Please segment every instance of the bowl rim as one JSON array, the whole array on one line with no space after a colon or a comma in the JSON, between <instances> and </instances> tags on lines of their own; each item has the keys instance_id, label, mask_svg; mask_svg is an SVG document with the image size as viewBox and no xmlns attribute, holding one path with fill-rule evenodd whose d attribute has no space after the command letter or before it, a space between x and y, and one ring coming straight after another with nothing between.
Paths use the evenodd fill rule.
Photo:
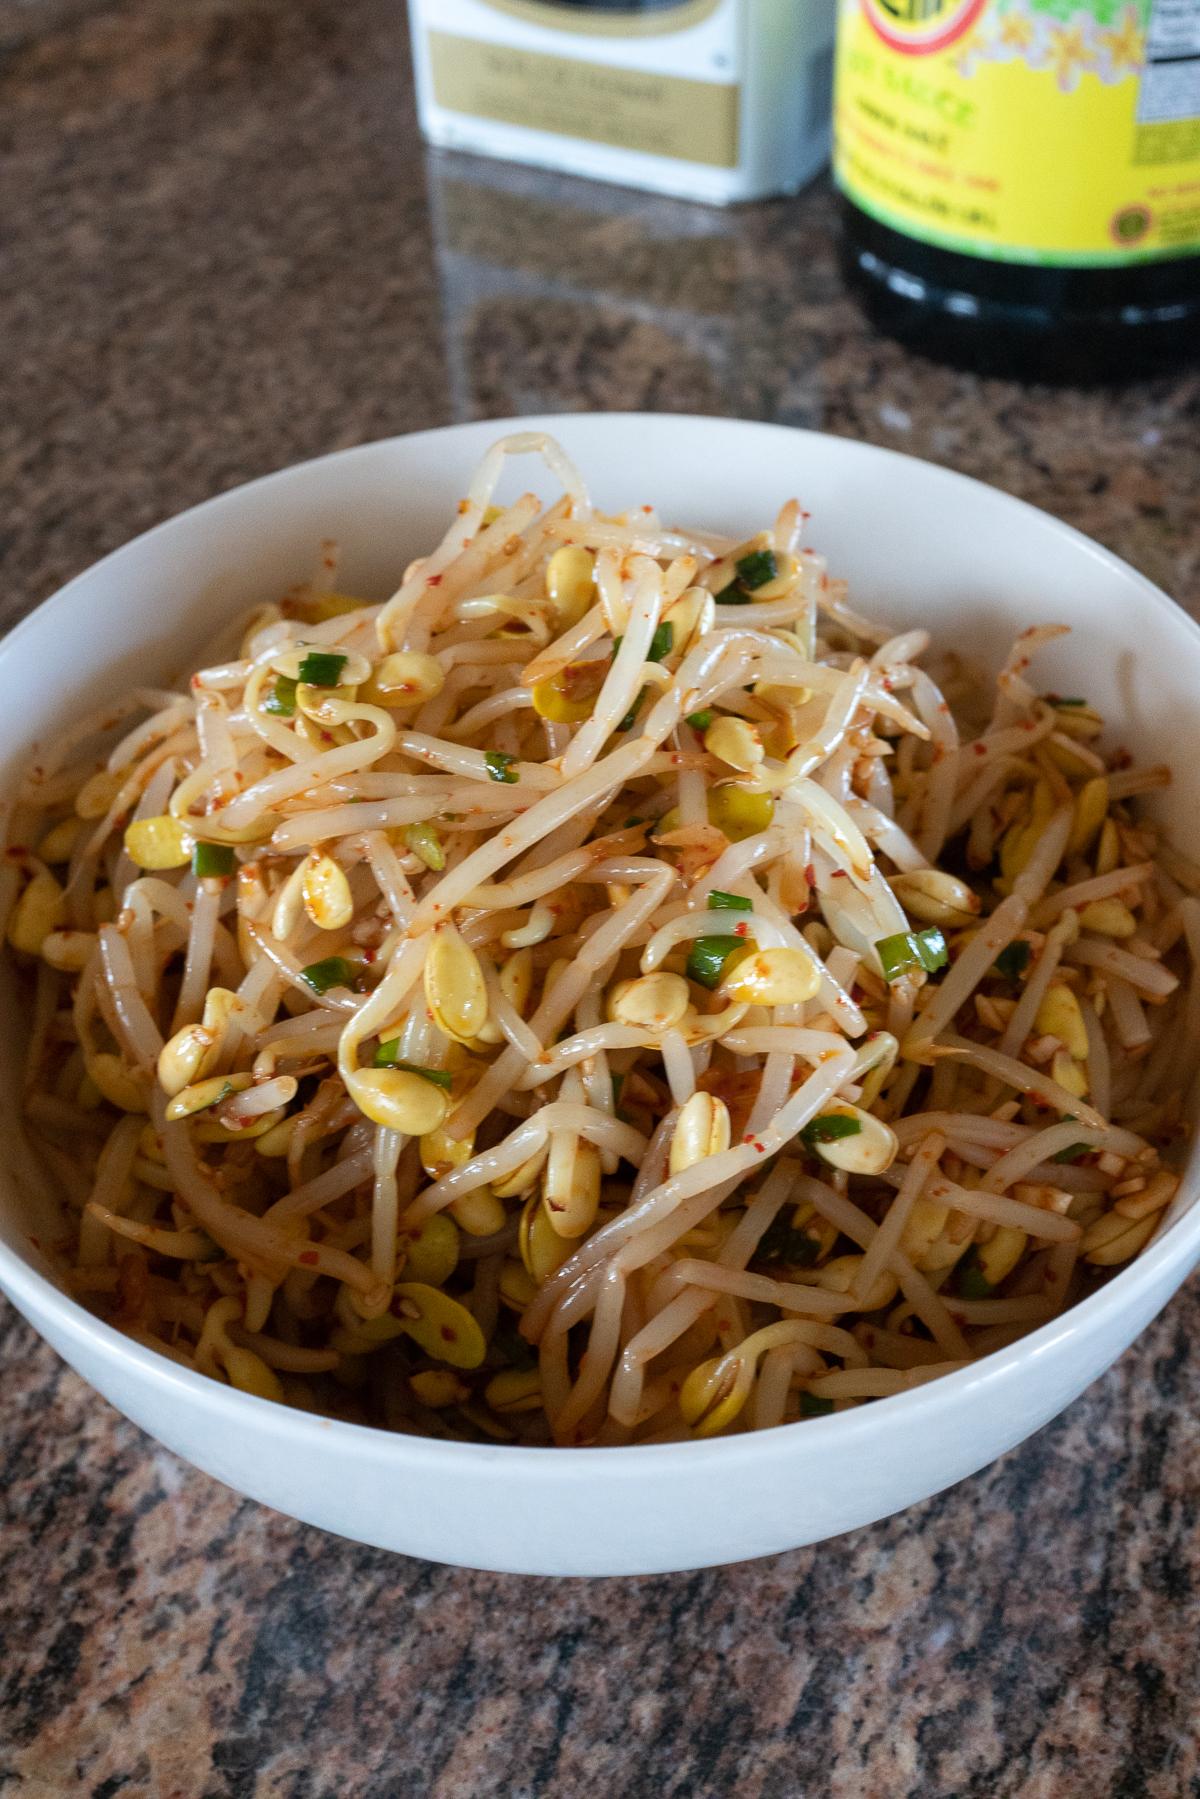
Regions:
<instances>
[{"instance_id":1,"label":"bowl rim","mask_svg":"<svg viewBox=\"0 0 1200 1799\"><path fill-rule=\"evenodd\" d=\"M1024 1365L1035 1363L1072 1337L1091 1331L1118 1302L1131 1309L1158 1283L1164 1270L1184 1269L1176 1288L1200 1256L1200 1197L1160 1237L1102 1287L1014 1343L921 1386L842 1413L806 1420L802 1440L790 1423L728 1437L644 1444L554 1447L428 1438L303 1411L223 1385L140 1343L93 1314L9 1246L0 1241L0 1285L17 1303L53 1317L61 1333L76 1343L97 1343L109 1363L209 1411L239 1413L326 1448L342 1441L379 1456L426 1463L449 1456L466 1466L494 1469L497 1460L570 1474L586 1464L592 1475L669 1465L772 1461L788 1440L802 1453L828 1442L833 1432L840 1447L875 1431L881 1408L898 1429L953 1400L981 1397ZM327 465L371 460L401 444L542 430L567 436L578 424L641 430L683 425L728 433L798 438L868 463L917 465L924 481L988 496L986 503L1010 511L1023 526L1063 537L1138 590L1151 607L1194 638L1200 656L1200 623L1141 572L1075 527L1006 490L920 457L850 437L767 421L700 414L584 411L472 420L379 438L297 461L211 496L151 526L82 570L31 610L0 642L0 682L29 634L72 604L78 590L143 546L202 516L206 519Z\"/></svg>"}]
</instances>

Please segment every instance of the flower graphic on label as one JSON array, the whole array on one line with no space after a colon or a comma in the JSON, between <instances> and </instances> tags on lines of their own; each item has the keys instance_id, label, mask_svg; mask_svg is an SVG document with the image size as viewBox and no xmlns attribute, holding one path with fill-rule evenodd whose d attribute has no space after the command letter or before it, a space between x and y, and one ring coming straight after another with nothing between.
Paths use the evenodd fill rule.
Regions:
<instances>
[{"instance_id":1,"label":"flower graphic on label","mask_svg":"<svg viewBox=\"0 0 1200 1799\"><path fill-rule=\"evenodd\" d=\"M1119 82L1127 76L1140 74L1142 68L1144 52L1144 38L1136 9L1131 5L1126 6L1116 27L1098 32L1097 71L1103 80L1109 83Z\"/></svg>"},{"instance_id":2,"label":"flower graphic on label","mask_svg":"<svg viewBox=\"0 0 1200 1799\"><path fill-rule=\"evenodd\" d=\"M1059 87L1064 92L1070 92L1077 86L1084 71L1095 65L1085 28L1079 21L1073 21L1068 25L1051 29L1049 49L1049 65L1054 73Z\"/></svg>"},{"instance_id":3,"label":"flower graphic on label","mask_svg":"<svg viewBox=\"0 0 1200 1799\"><path fill-rule=\"evenodd\" d=\"M1082 7L1069 0L993 0L986 11L958 41L953 65L960 76L970 78L983 64L1020 62L1032 69L1049 71L1064 94L1076 91L1084 74L1092 74L1109 86L1137 77L1143 66L1146 0L1091 0Z\"/></svg>"}]
</instances>

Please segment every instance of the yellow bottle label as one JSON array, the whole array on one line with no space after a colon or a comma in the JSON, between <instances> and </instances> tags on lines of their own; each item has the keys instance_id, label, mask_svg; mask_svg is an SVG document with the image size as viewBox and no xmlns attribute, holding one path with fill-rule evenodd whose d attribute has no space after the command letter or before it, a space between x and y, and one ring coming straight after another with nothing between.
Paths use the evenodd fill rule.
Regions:
<instances>
[{"instance_id":1,"label":"yellow bottle label","mask_svg":"<svg viewBox=\"0 0 1200 1799\"><path fill-rule=\"evenodd\" d=\"M835 173L839 186L856 205L889 226L924 242L993 259L1053 265L1117 265L1200 252L1200 0L840 0L835 114Z\"/></svg>"}]
</instances>

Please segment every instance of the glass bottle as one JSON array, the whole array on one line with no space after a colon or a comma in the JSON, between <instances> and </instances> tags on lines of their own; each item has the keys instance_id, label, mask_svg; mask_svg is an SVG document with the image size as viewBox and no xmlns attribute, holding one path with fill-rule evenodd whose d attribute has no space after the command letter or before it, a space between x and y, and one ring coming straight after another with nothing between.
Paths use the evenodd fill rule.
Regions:
<instances>
[{"instance_id":1,"label":"glass bottle","mask_svg":"<svg viewBox=\"0 0 1200 1799\"><path fill-rule=\"evenodd\" d=\"M929 354L989 372L1062 380L1116 379L1200 355L1200 0L840 0L835 108L835 174L844 202L843 263L849 278L878 327Z\"/></svg>"}]
</instances>

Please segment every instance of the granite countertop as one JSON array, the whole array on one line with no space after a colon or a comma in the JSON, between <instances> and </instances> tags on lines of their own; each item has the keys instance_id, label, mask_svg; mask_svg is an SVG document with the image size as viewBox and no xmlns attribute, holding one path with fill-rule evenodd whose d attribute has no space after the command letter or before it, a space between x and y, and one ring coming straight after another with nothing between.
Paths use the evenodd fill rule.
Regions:
<instances>
[{"instance_id":1,"label":"granite countertop","mask_svg":"<svg viewBox=\"0 0 1200 1799\"><path fill-rule=\"evenodd\" d=\"M1200 1624L1200 1289L1194 1284L1066 1415L985 1473L893 1520L806 1552L699 1574L615 1582L542 1582L449 1570L351 1546L244 1501L161 1450L84 1387L7 1307L1 1320L0 1793L197 1799L484 1798L951 1799L1160 1799L1199 1792ZM0 328L8 396L0 417L4 624L131 534L207 495L304 455L459 418L558 408L696 410L775 419L892 445L989 479L1089 531L1200 611L1200 379L1193 375L1117 392L1052 394L940 370L870 336L839 284L830 243L834 208L823 184L792 201L724 214L477 161L425 156L414 128L402 6L383 0L0 0L0 113L10 176Z\"/></svg>"}]
</instances>

